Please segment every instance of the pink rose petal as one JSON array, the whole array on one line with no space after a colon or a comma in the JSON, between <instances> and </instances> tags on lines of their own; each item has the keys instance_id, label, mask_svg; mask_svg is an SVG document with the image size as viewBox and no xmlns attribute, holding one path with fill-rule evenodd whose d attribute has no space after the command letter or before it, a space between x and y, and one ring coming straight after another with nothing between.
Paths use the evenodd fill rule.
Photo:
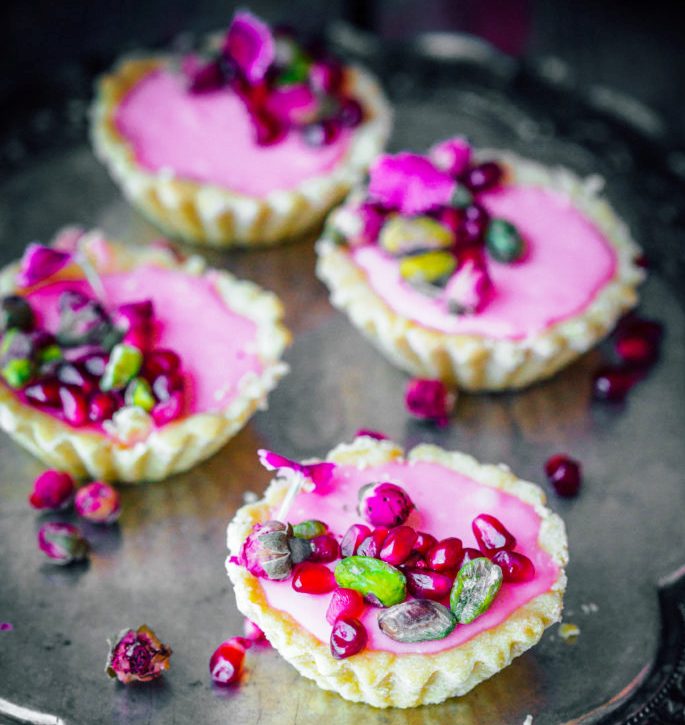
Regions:
<instances>
[{"instance_id":1,"label":"pink rose petal","mask_svg":"<svg viewBox=\"0 0 685 725\"><path fill-rule=\"evenodd\" d=\"M227 33L224 46L224 53L232 58L250 83L254 83L260 81L275 58L275 45L273 37L269 28L265 23L249 12L243 11L236 13Z\"/></svg>"},{"instance_id":2,"label":"pink rose petal","mask_svg":"<svg viewBox=\"0 0 685 725\"><path fill-rule=\"evenodd\" d=\"M433 146L429 151L429 158L438 168L455 177L463 173L468 167L471 160L472 152L471 147L465 139L461 137L455 137L446 140Z\"/></svg>"},{"instance_id":3,"label":"pink rose petal","mask_svg":"<svg viewBox=\"0 0 685 725\"><path fill-rule=\"evenodd\" d=\"M19 271L16 277L16 283L21 287L30 287L52 276L72 261L72 255L37 243L31 243L27 248L22 258Z\"/></svg>"},{"instance_id":4,"label":"pink rose petal","mask_svg":"<svg viewBox=\"0 0 685 725\"><path fill-rule=\"evenodd\" d=\"M312 120L317 109L318 103L315 95L308 84L296 84L274 89L270 94L266 104L267 110L277 118L289 122L299 124Z\"/></svg>"},{"instance_id":5,"label":"pink rose petal","mask_svg":"<svg viewBox=\"0 0 685 725\"><path fill-rule=\"evenodd\" d=\"M420 214L436 207L449 204L456 186L455 180L448 174L436 168L425 156L405 152L394 155L381 155L376 161L370 171L369 194L376 201L387 207L397 209L402 213L408 215Z\"/></svg>"}]
</instances>

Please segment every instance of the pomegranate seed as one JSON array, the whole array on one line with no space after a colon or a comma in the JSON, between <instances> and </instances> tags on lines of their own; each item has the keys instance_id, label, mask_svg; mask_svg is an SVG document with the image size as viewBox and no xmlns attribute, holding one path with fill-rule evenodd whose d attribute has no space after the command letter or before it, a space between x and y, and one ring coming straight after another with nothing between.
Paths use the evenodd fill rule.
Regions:
<instances>
[{"instance_id":1,"label":"pomegranate seed","mask_svg":"<svg viewBox=\"0 0 685 725\"><path fill-rule=\"evenodd\" d=\"M354 128L360 125L364 117L364 112L360 103L356 99L350 98L342 100L338 115L338 119L341 125L346 128Z\"/></svg>"},{"instance_id":2,"label":"pomegranate seed","mask_svg":"<svg viewBox=\"0 0 685 725\"><path fill-rule=\"evenodd\" d=\"M444 599L450 593L454 580L452 577L434 571L430 571L423 569L405 569L404 571L407 582L407 586L410 593L417 598L423 598L438 601Z\"/></svg>"},{"instance_id":3,"label":"pomegranate seed","mask_svg":"<svg viewBox=\"0 0 685 725\"><path fill-rule=\"evenodd\" d=\"M92 392L95 388L95 381L82 369L74 363L63 363L57 369L57 379L64 385L72 386L81 389L86 395Z\"/></svg>"},{"instance_id":4,"label":"pomegranate seed","mask_svg":"<svg viewBox=\"0 0 685 725\"><path fill-rule=\"evenodd\" d=\"M522 582L529 581L535 576L535 568L531 560L524 555L517 552L502 550L497 552L491 557L491 561L496 564L502 569L504 581L511 582Z\"/></svg>"},{"instance_id":5,"label":"pomegranate seed","mask_svg":"<svg viewBox=\"0 0 685 725\"><path fill-rule=\"evenodd\" d=\"M429 549L437 543L437 538L427 532L417 532L417 536L413 547L414 551L424 555L428 552Z\"/></svg>"},{"instance_id":6,"label":"pomegranate seed","mask_svg":"<svg viewBox=\"0 0 685 725\"><path fill-rule=\"evenodd\" d=\"M331 562L339 558L340 554L340 547L335 537L329 534L326 534L314 537L308 541L313 549L310 558L311 561L325 563Z\"/></svg>"},{"instance_id":7,"label":"pomegranate seed","mask_svg":"<svg viewBox=\"0 0 685 725\"><path fill-rule=\"evenodd\" d=\"M124 344L132 346L144 351L148 350L152 346L151 331L148 326L140 326L132 328L125 333L122 341Z\"/></svg>"},{"instance_id":8,"label":"pomegranate seed","mask_svg":"<svg viewBox=\"0 0 685 725\"><path fill-rule=\"evenodd\" d=\"M399 567L403 569L412 568L423 569L427 568L427 564L425 560L421 554L417 552L413 552Z\"/></svg>"},{"instance_id":9,"label":"pomegranate seed","mask_svg":"<svg viewBox=\"0 0 685 725\"><path fill-rule=\"evenodd\" d=\"M308 124L302 127L301 133L306 144L315 147L320 147L332 144L338 137L340 133L340 125L335 119L324 119L324 120Z\"/></svg>"},{"instance_id":10,"label":"pomegranate seed","mask_svg":"<svg viewBox=\"0 0 685 725\"><path fill-rule=\"evenodd\" d=\"M550 482L553 486L558 495L566 497L574 496L578 493L581 483L581 464L576 460L564 454L558 454L549 458L545 464L545 472Z\"/></svg>"},{"instance_id":11,"label":"pomegranate seed","mask_svg":"<svg viewBox=\"0 0 685 725\"><path fill-rule=\"evenodd\" d=\"M278 119L262 110L251 113L251 120L255 132L257 144L261 146L273 145L284 136L286 132L285 128Z\"/></svg>"},{"instance_id":12,"label":"pomegranate seed","mask_svg":"<svg viewBox=\"0 0 685 725\"><path fill-rule=\"evenodd\" d=\"M52 407L61 407L61 401L59 391L59 385L56 380L51 379L38 382L27 387L24 391L26 398L32 403Z\"/></svg>"},{"instance_id":13,"label":"pomegranate seed","mask_svg":"<svg viewBox=\"0 0 685 725\"><path fill-rule=\"evenodd\" d=\"M342 557L348 557L356 554L361 543L369 536L371 532L368 526L361 524L352 524L344 535L340 545Z\"/></svg>"},{"instance_id":14,"label":"pomegranate seed","mask_svg":"<svg viewBox=\"0 0 685 725\"><path fill-rule=\"evenodd\" d=\"M88 417L91 422L96 423L100 423L106 420L110 420L118 407L113 397L104 392L98 392L90 398L88 405Z\"/></svg>"},{"instance_id":15,"label":"pomegranate seed","mask_svg":"<svg viewBox=\"0 0 685 725\"><path fill-rule=\"evenodd\" d=\"M333 572L323 564L319 563L304 562L297 565L293 571L292 582L292 588L299 593L312 594L325 594L332 591L336 586L336 581Z\"/></svg>"},{"instance_id":16,"label":"pomegranate seed","mask_svg":"<svg viewBox=\"0 0 685 725\"><path fill-rule=\"evenodd\" d=\"M640 366L645 366L651 364L656 360L658 353L657 345L649 339L637 336L627 336L618 339L615 345L615 349L618 356L625 362Z\"/></svg>"},{"instance_id":17,"label":"pomegranate seed","mask_svg":"<svg viewBox=\"0 0 685 725\"><path fill-rule=\"evenodd\" d=\"M502 177L503 173L502 168L495 162L485 162L469 169L463 176L463 181L470 191L475 192L481 192L491 188L498 184Z\"/></svg>"},{"instance_id":18,"label":"pomegranate seed","mask_svg":"<svg viewBox=\"0 0 685 725\"><path fill-rule=\"evenodd\" d=\"M462 558L459 564L459 568L460 568L470 561L477 558L482 558L483 554L477 549L469 547L464 548Z\"/></svg>"},{"instance_id":19,"label":"pomegranate seed","mask_svg":"<svg viewBox=\"0 0 685 725\"><path fill-rule=\"evenodd\" d=\"M328 95L334 95L340 88L343 78L343 70L340 63L331 59L323 59L313 63L310 70L309 80L313 88Z\"/></svg>"},{"instance_id":20,"label":"pomegranate seed","mask_svg":"<svg viewBox=\"0 0 685 725\"><path fill-rule=\"evenodd\" d=\"M378 558L389 531L389 529L382 526L380 526L375 528L373 532L362 541L357 550L357 555Z\"/></svg>"},{"instance_id":21,"label":"pomegranate seed","mask_svg":"<svg viewBox=\"0 0 685 725\"><path fill-rule=\"evenodd\" d=\"M103 354L91 354L81 359L79 363L89 375L96 378L100 378L104 373L107 362L107 356Z\"/></svg>"},{"instance_id":22,"label":"pomegranate seed","mask_svg":"<svg viewBox=\"0 0 685 725\"><path fill-rule=\"evenodd\" d=\"M417 537L416 533L410 526L399 526L390 530L379 553L379 558L394 566L399 566L410 556Z\"/></svg>"},{"instance_id":23,"label":"pomegranate seed","mask_svg":"<svg viewBox=\"0 0 685 725\"><path fill-rule=\"evenodd\" d=\"M463 557L463 545L460 539L453 537L448 537L433 545L426 554L426 561L428 568L437 571L448 571L456 568Z\"/></svg>"},{"instance_id":24,"label":"pomegranate seed","mask_svg":"<svg viewBox=\"0 0 685 725\"><path fill-rule=\"evenodd\" d=\"M330 639L330 647L332 656L336 659L343 659L351 656L359 652L366 646L367 638L367 634L365 629L359 620L354 618L339 618L333 626Z\"/></svg>"},{"instance_id":25,"label":"pomegranate seed","mask_svg":"<svg viewBox=\"0 0 685 725\"><path fill-rule=\"evenodd\" d=\"M634 316L630 316L622 320L618 327L617 332L618 337L628 336L632 337L637 336L651 341L657 344L660 343L663 337L663 326L659 321Z\"/></svg>"},{"instance_id":26,"label":"pomegranate seed","mask_svg":"<svg viewBox=\"0 0 685 725\"><path fill-rule=\"evenodd\" d=\"M516 544L516 539L496 517L488 514L480 514L472 521L472 529L481 551L488 552L503 549L511 550L515 548Z\"/></svg>"},{"instance_id":27,"label":"pomegranate seed","mask_svg":"<svg viewBox=\"0 0 685 725\"><path fill-rule=\"evenodd\" d=\"M61 386L59 390L63 416L68 423L79 428L88 422L88 405L86 397L82 392L75 388Z\"/></svg>"},{"instance_id":28,"label":"pomegranate seed","mask_svg":"<svg viewBox=\"0 0 685 725\"><path fill-rule=\"evenodd\" d=\"M639 267L643 269L649 269L650 265L650 261L646 254L643 253L636 256L633 261Z\"/></svg>"},{"instance_id":29,"label":"pomegranate seed","mask_svg":"<svg viewBox=\"0 0 685 725\"><path fill-rule=\"evenodd\" d=\"M161 402L169 400L173 393L181 391L183 387L183 381L181 377L173 373L162 374L155 378L152 383L152 390L157 400Z\"/></svg>"},{"instance_id":30,"label":"pomegranate seed","mask_svg":"<svg viewBox=\"0 0 685 725\"><path fill-rule=\"evenodd\" d=\"M157 426L162 426L180 417L183 411L183 396L178 392L174 392L168 400L160 402L152 408L151 415L153 420Z\"/></svg>"},{"instance_id":31,"label":"pomegranate seed","mask_svg":"<svg viewBox=\"0 0 685 725\"><path fill-rule=\"evenodd\" d=\"M462 221L462 213L454 207L442 207L437 214L437 220L446 227L448 227L455 235Z\"/></svg>"},{"instance_id":32,"label":"pomegranate seed","mask_svg":"<svg viewBox=\"0 0 685 725\"><path fill-rule=\"evenodd\" d=\"M177 372L180 369L181 363L179 355L172 350L159 348L149 353L145 358L144 367L146 376L153 380L159 376Z\"/></svg>"},{"instance_id":33,"label":"pomegranate seed","mask_svg":"<svg viewBox=\"0 0 685 725\"><path fill-rule=\"evenodd\" d=\"M456 230L456 245L457 249L466 248L483 244L485 232L485 227L478 222L470 220L463 220Z\"/></svg>"},{"instance_id":34,"label":"pomegranate seed","mask_svg":"<svg viewBox=\"0 0 685 725\"><path fill-rule=\"evenodd\" d=\"M219 685L227 685L235 683L240 677L243 667L246 649L241 641L244 638L233 638L221 643L210 658L209 667L211 677L213 682Z\"/></svg>"},{"instance_id":35,"label":"pomegranate seed","mask_svg":"<svg viewBox=\"0 0 685 725\"><path fill-rule=\"evenodd\" d=\"M326 614L326 619L332 626L338 618L348 619L358 619L363 612L365 605L363 597L360 592L351 589L338 587L333 592Z\"/></svg>"},{"instance_id":36,"label":"pomegranate seed","mask_svg":"<svg viewBox=\"0 0 685 725\"><path fill-rule=\"evenodd\" d=\"M261 628L256 623L245 617L243 626L245 637L249 640L255 643L267 641Z\"/></svg>"},{"instance_id":37,"label":"pomegranate seed","mask_svg":"<svg viewBox=\"0 0 685 725\"><path fill-rule=\"evenodd\" d=\"M147 299L138 302L126 303L119 306L114 314L115 323L125 329L129 329L151 323L154 317L154 306L151 299Z\"/></svg>"},{"instance_id":38,"label":"pomegranate seed","mask_svg":"<svg viewBox=\"0 0 685 725\"><path fill-rule=\"evenodd\" d=\"M593 395L595 399L600 400L614 402L619 402L623 401L628 393L641 378L639 371L624 368L607 366L597 371L594 376L593 381Z\"/></svg>"}]
</instances>

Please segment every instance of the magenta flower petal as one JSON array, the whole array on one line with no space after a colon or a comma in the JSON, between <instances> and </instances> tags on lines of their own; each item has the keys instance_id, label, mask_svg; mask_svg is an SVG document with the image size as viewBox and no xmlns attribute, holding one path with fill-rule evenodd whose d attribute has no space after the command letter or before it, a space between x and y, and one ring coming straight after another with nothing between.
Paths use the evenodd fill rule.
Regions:
<instances>
[{"instance_id":1,"label":"magenta flower petal","mask_svg":"<svg viewBox=\"0 0 685 725\"><path fill-rule=\"evenodd\" d=\"M273 89L268 97L266 108L273 116L283 121L298 124L306 123L312 121L319 105L316 97L308 84L296 84Z\"/></svg>"},{"instance_id":2,"label":"magenta flower petal","mask_svg":"<svg viewBox=\"0 0 685 725\"><path fill-rule=\"evenodd\" d=\"M453 411L456 400L456 396L440 380L422 379L411 379L407 385L405 397L405 404L408 410L414 417L424 420L430 420L442 426L447 424L449 416Z\"/></svg>"},{"instance_id":3,"label":"magenta flower petal","mask_svg":"<svg viewBox=\"0 0 685 725\"><path fill-rule=\"evenodd\" d=\"M471 160L472 152L471 147L465 139L461 137L455 137L446 140L433 146L429 151L429 157L434 164L440 169L453 176L458 176L464 172L468 167Z\"/></svg>"},{"instance_id":4,"label":"magenta flower petal","mask_svg":"<svg viewBox=\"0 0 685 725\"><path fill-rule=\"evenodd\" d=\"M322 489L328 485L331 479L335 467L335 463L323 462L312 464L302 464L265 449L260 449L258 452L260 463L268 470L272 470L287 469L301 473L315 484L315 488Z\"/></svg>"},{"instance_id":5,"label":"magenta flower petal","mask_svg":"<svg viewBox=\"0 0 685 725\"><path fill-rule=\"evenodd\" d=\"M30 287L54 275L72 260L72 255L37 243L33 243L28 245L22 258L16 280L17 285L21 287Z\"/></svg>"},{"instance_id":6,"label":"magenta flower petal","mask_svg":"<svg viewBox=\"0 0 685 725\"><path fill-rule=\"evenodd\" d=\"M256 83L262 79L275 57L275 43L269 27L262 21L251 13L245 11L241 11L236 13L227 33L223 50L225 54L231 57L250 83Z\"/></svg>"},{"instance_id":7,"label":"magenta flower petal","mask_svg":"<svg viewBox=\"0 0 685 725\"><path fill-rule=\"evenodd\" d=\"M388 436L380 432L374 430L361 428L355 433L355 437L361 437L363 436L371 438L375 440L387 440Z\"/></svg>"},{"instance_id":8,"label":"magenta flower petal","mask_svg":"<svg viewBox=\"0 0 685 725\"><path fill-rule=\"evenodd\" d=\"M397 209L402 213L408 215L420 214L436 207L449 205L456 186L456 181L448 174L436 168L425 156L405 152L394 155L381 155L376 161L370 171L369 193L374 200L390 208Z\"/></svg>"},{"instance_id":9,"label":"magenta flower petal","mask_svg":"<svg viewBox=\"0 0 685 725\"><path fill-rule=\"evenodd\" d=\"M131 629L121 631L108 642L110 649L106 665L106 672L111 678L115 678L124 684L128 684L134 681L147 682L159 677L169 668L172 651L168 645L163 645L151 629L144 625L135 630Z\"/></svg>"},{"instance_id":10,"label":"magenta flower petal","mask_svg":"<svg viewBox=\"0 0 685 725\"><path fill-rule=\"evenodd\" d=\"M0 622L0 631L12 631L14 628L13 624L9 622Z\"/></svg>"}]
</instances>

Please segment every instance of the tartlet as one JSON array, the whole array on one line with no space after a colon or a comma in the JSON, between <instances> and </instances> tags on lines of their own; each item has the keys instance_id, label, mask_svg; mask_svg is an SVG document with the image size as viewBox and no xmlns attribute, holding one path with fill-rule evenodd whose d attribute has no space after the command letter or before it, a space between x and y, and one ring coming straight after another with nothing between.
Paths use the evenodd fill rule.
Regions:
<instances>
[{"instance_id":1,"label":"tartlet","mask_svg":"<svg viewBox=\"0 0 685 725\"><path fill-rule=\"evenodd\" d=\"M331 633L336 615L327 610L331 595L296 592L303 578L297 567L321 568L322 564L297 564L289 574L279 569L283 561L254 548L255 538L276 527L273 521L292 485L293 474L286 469L272 481L262 499L239 510L228 528L228 574L232 581L239 610L257 624L277 651L304 676L352 701L364 702L376 707L415 707L462 695L503 668L539 640L545 628L560 619L566 582L567 544L563 521L544 506L545 496L536 485L519 480L506 466L482 465L469 456L422 443L405 456L402 449L390 441L362 436L331 451L325 460L333 465L330 475L312 491L297 493L284 519L294 525L288 545L294 562L314 518L323 521L337 541L344 535L338 556L348 557L322 565L335 572L338 586L355 587L340 573L351 562L387 566L372 556L393 560L385 537L408 527L431 533L438 539L460 537L462 563L438 576L457 581L473 565L492 572L500 568L474 548L471 518L481 518L484 511L497 516L508 530L508 549L516 548L519 559L535 565L516 582L505 580L496 595L470 623L459 623L440 638L401 643L386 625L402 595L385 601L390 609L366 604L354 627L366 630L365 645L349 656L340 655ZM377 552L369 542L383 527L376 526L369 538L351 548L350 531L368 516L368 492L357 513L357 489L371 481L390 481L411 502L404 514L404 525L383 530ZM426 606L423 594L412 588L401 606L421 600L421 606L435 607L443 618L458 611L459 622L468 620L453 585L449 611L436 600ZM393 576L402 571L407 581L427 568L416 569L416 548L408 559L396 558ZM439 569L432 548L422 558ZM426 553L427 534L413 545Z\"/></svg>"},{"instance_id":2,"label":"tartlet","mask_svg":"<svg viewBox=\"0 0 685 725\"><path fill-rule=\"evenodd\" d=\"M637 288L645 274L635 261L640 252L627 227L600 194L601 182L596 176L583 180L564 168L550 168L503 151L481 151L474 161L469 145L457 137L437 145L425 156L407 153L380 157L370 171L370 182L331 215L318 245L318 276L329 286L332 304L346 312L355 326L396 365L417 376L440 379L471 391L517 389L549 377L600 341L613 327L621 315L637 303Z\"/></svg>"},{"instance_id":3,"label":"tartlet","mask_svg":"<svg viewBox=\"0 0 685 725\"><path fill-rule=\"evenodd\" d=\"M163 55L126 58L98 83L91 124L94 149L130 201L166 233L196 243L223 246L270 245L302 234L320 224L326 214L362 178L371 161L383 148L391 127L391 112L378 83L365 69L343 64L319 50L306 48L290 31L271 29L249 13L238 11L224 39L214 38L208 61L191 54L181 59Z\"/></svg>"},{"instance_id":4,"label":"tartlet","mask_svg":"<svg viewBox=\"0 0 685 725\"><path fill-rule=\"evenodd\" d=\"M281 323L282 306L275 296L246 281L240 281L227 272L207 268L199 257L180 258L167 243L137 249L106 240L101 233L70 229L58 235L52 248L31 244L22 260L0 271L0 292L4 317L0 332L0 426L14 439L48 465L81 476L126 482L157 480L185 470L213 454L243 426L288 369L280 359L290 335Z\"/></svg>"}]
</instances>

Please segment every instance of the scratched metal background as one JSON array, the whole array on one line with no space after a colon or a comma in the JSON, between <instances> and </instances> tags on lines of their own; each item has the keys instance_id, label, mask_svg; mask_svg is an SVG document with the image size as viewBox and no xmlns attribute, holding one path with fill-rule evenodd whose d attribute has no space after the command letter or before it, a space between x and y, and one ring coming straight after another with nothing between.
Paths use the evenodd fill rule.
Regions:
<instances>
[{"instance_id":1,"label":"scratched metal background","mask_svg":"<svg viewBox=\"0 0 685 725\"><path fill-rule=\"evenodd\" d=\"M12 621L15 630L0 633L0 698L75 723L285 723L326 721L330 723L522 723L529 712L537 725L609 718L618 700L631 694L655 656L659 642L658 581L685 565L685 483L682 472L685 432L685 359L683 182L668 167L671 160L659 137L659 123L646 111L624 99L580 94L559 66L522 67L468 42L432 38L409 48L391 48L367 58L383 77L397 110L392 148L422 148L451 132L467 133L478 145L509 147L531 157L606 176L609 195L653 260L653 273L644 288L642 311L665 322L667 333L662 360L622 406L599 405L590 399L590 375L604 354L596 349L553 380L516 395L462 396L452 425L442 432L408 420L401 403L405 376L386 363L328 303L324 287L313 277L314 257L310 239L271 251L208 255L212 261L279 293L296 340L286 356L293 370L271 397L269 413L261 413L215 457L188 473L163 483L122 489L124 510L118 526L86 529L95 549L90 564L62 569L41 562L34 536L43 519L29 509L25 499L40 464L0 434L0 621ZM550 503L567 521L571 556L565 618L582 628L576 644L564 643L553 627L535 649L464 698L412 711L374 711L317 689L268 648L249 652L247 674L241 687L223 691L210 686L207 658L222 639L241 632L242 621L223 570L225 527L247 491L261 491L268 480L257 464L254 451L262 445L296 457L320 455L361 426L379 428L407 446L427 440L470 452L483 461L506 461L522 477L540 481L542 462L555 451L568 451L584 462L585 485L578 499ZM10 261L31 239L47 239L62 224L100 225L112 235L139 244L156 237L156 231L128 207L88 148L83 119L84 99L73 98L18 127L0 144L0 262ZM105 638L117 629L147 623L174 649L171 670L160 682L123 688L104 676Z\"/></svg>"}]
</instances>

